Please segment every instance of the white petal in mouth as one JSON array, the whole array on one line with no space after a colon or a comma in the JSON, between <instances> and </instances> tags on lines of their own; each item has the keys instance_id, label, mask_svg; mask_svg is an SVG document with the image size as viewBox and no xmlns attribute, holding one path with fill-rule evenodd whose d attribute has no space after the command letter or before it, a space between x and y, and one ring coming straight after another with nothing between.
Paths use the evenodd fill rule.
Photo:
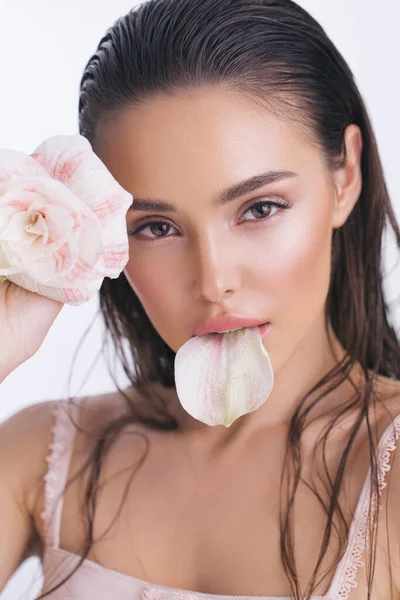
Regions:
<instances>
[{"instance_id":1,"label":"white petal in mouth","mask_svg":"<svg viewBox=\"0 0 400 600\"><path fill-rule=\"evenodd\" d=\"M178 350L175 359L175 380L177 395L184 409L193 417L211 426L222 425L229 427L237 418L258 408L267 400L273 390L274 376L269 355L262 343L262 326L237 329L231 332L193 337ZM264 336L269 328L269 323L264 326Z\"/></svg>"}]
</instances>

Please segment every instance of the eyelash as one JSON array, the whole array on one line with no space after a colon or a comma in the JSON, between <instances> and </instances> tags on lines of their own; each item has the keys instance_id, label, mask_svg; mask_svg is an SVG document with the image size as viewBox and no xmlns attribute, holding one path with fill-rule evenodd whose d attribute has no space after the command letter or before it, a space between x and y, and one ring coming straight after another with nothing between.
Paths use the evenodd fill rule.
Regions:
<instances>
[{"instance_id":1,"label":"eyelash","mask_svg":"<svg viewBox=\"0 0 400 600\"><path fill-rule=\"evenodd\" d=\"M242 216L243 216L252 209L266 206L286 209L291 208L293 204L286 200L284 200L280 203L269 201L258 201L250 206L245 211ZM171 224L166 221L158 220L152 220L154 221L149 221L141 225L137 228L133 230L128 231L128 236L133 237L148 227L155 225L169 225L173 227ZM271 215L267 215L260 218L251 219L250 221L264 221L269 219ZM150 240L163 239L170 236L163 235L164 236L146 237L144 238Z\"/></svg>"}]
</instances>

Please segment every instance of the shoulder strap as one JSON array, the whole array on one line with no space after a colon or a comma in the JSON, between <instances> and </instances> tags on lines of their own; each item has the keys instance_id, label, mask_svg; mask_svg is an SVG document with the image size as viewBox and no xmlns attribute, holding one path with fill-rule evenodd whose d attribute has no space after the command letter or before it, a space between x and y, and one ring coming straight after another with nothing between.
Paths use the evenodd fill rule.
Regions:
<instances>
[{"instance_id":1,"label":"shoulder strap","mask_svg":"<svg viewBox=\"0 0 400 600\"><path fill-rule=\"evenodd\" d=\"M44 477L44 509L41 515L44 523L46 546L58 548L59 544L61 519L65 486L67 479L76 430L73 420L78 419L79 405L64 399L57 402L54 409L52 430L53 434L53 441L50 445L50 451L47 457L48 469ZM72 420L70 416L72 411Z\"/></svg>"},{"instance_id":2,"label":"shoulder strap","mask_svg":"<svg viewBox=\"0 0 400 600\"><path fill-rule=\"evenodd\" d=\"M329 589L327 593L327 597L347 599L352 589L357 587L356 575L359 567L364 567L365 563L362 559L365 550L370 506L371 468L369 468L357 505L353 520L349 529L348 543L344 554L337 568ZM387 485L386 474L390 469L390 460L391 452L395 450L397 441L400 435L400 415L397 415L393 422L387 427L380 440L376 451L379 489L380 491ZM377 503L377 498L373 497L373 502Z\"/></svg>"}]
</instances>

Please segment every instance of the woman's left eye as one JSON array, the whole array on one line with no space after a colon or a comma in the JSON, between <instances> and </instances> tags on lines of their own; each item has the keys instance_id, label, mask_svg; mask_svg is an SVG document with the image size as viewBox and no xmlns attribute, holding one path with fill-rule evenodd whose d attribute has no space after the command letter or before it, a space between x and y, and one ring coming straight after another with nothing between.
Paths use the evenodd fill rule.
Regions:
<instances>
[{"instance_id":1,"label":"woman's left eye","mask_svg":"<svg viewBox=\"0 0 400 600\"><path fill-rule=\"evenodd\" d=\"M251 221L260 221L268 219L271 215L270 209L267 214L262 213L263 209L280 208L286 209L292 207L292 203L287 200L282 199L279 203L270 201L259 201L253 204L244 211L242 217L251 211L262 211L253 219L245 219L244 222ZM133 237L148 228L167 226L169 228L174 226L165 221L156 220L158 221L150 221L143 224L134 230L128 231L128 236ZM159 239L171 236L157 235L154 237L142 235L143 238L152 239Z\"/></svg>"},{"instance_id":2,"label":"woman's left eye","mask_svg":"<svg viewBox=\"0 0 400 600\"><path fill-rule=\"evenodd\" d=\"M281 208L282 206L276 203L274 203L270 201L260 201L250 206L244 213L244 215L251 211L256 210L261 210L265 208L271 209L272 208ZM270 216L271 216L270 211L267 215L261 212L260 219L258 217L255 219L249 219L252 220L259 220L264 219Z\"/></svg>"}]
</instances>

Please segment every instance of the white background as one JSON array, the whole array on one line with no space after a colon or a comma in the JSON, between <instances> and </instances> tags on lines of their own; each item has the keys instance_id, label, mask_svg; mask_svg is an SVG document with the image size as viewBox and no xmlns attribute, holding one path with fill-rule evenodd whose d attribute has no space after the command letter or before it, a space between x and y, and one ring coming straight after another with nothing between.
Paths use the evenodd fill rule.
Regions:
<instances>
[{"instance_id":1,"label":"white background","mask_svg":"<svg viewBox=\"0 0 400 600\"><path fill-rule=\"evenodd\" d=\"M78 134L78 88L84 67L106 30L118 18L129 11L137 3L127 0L69 0L65 2L50 0L0 0L0 147L31 153L45 138L58 134ZM399 115L400 79L399 73L400 41L398 30L400 7L398 0L381 0L378 11L375 0L302 0L298 3L309 11L323 26L350 65L370 113L395 210L400 222L400 178L399 159L400 119ZM74 394L95 394L115 389L103 360L99 359L86 384L80 387L99 351L102 330L96 298L80 307L64 307L38 353L12 373L0 387L0 422L26 405L46 399L66 396L66 383L70 370L73 354L84 332L94 318L95 322L78 356L70 391ZM24 563L12 578L1 596L2 600L32 599L39 592L41 580L40 564L34 557ZM387 239L386 271L391 274L385 283L389 301L400 295L400 269L393 270L398 256L391 239ZM394 313L396 327L400 325L400 307L398 303ZM119 383L126 384L120 369L117 374Z\"/></svg>"}]
</instances>

